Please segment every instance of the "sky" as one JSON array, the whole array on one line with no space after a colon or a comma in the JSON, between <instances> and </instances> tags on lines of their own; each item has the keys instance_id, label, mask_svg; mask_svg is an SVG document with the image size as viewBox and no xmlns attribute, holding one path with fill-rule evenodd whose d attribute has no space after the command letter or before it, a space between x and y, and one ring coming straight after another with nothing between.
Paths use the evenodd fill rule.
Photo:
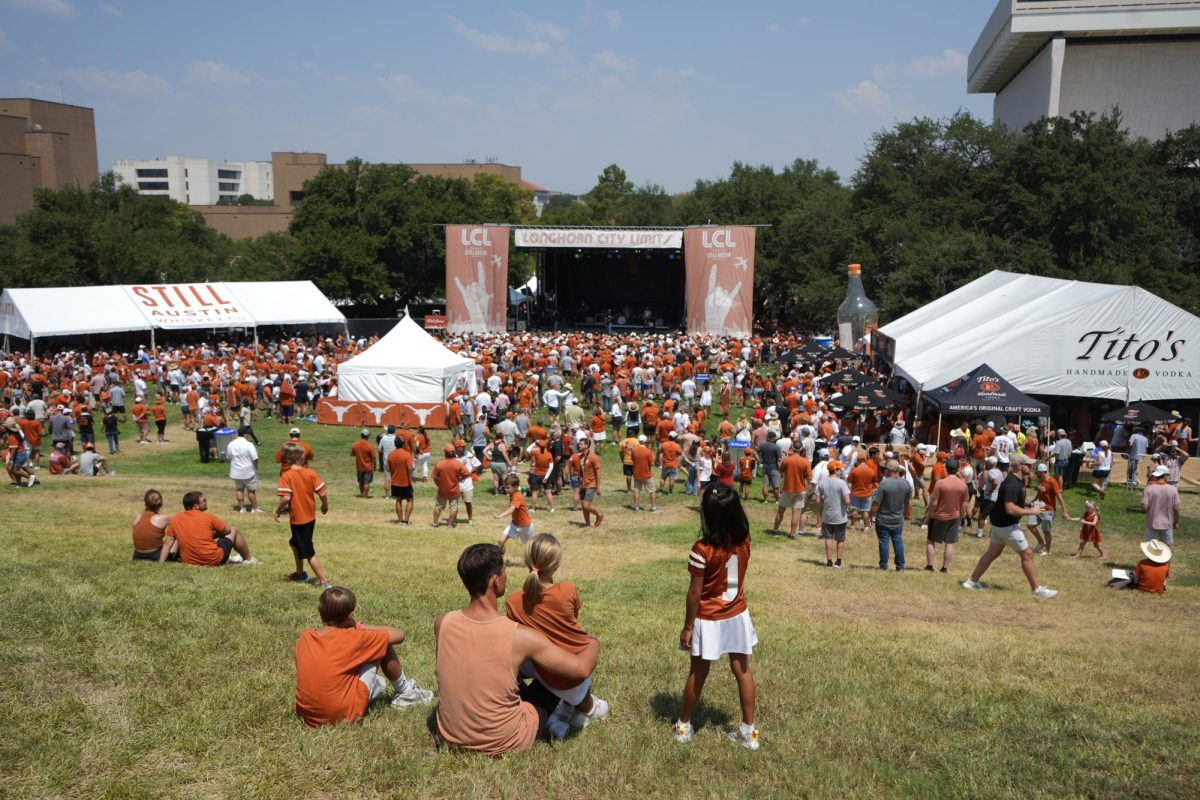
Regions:
<instances>
[{"instance_id":1,"label":"sky","mask_svg":"<svg viewBox=\"0 0 1200 800\"><path fill-rule=\"evenodd\" d=\"M524 179L557 191L586 193L606 165L616 162L637 185L656 184L673 193L728 175L734 161L780 168L797 159L814 159L849 182L874 133L916 116L944 117L963 109L990 120L991 96L966 93L966 58L995 4L994 0L795 0L791 2L688 0L514 2L224 2L135 2L131 0L0 0L0 95L62 101L94 108L101 170L120 158L151 159L173 155L234 161L269 160L272 151L323 151L333 163L357 156L371 162L455 162L492 159L521 166Z\"/></svg>"}]
</instances>

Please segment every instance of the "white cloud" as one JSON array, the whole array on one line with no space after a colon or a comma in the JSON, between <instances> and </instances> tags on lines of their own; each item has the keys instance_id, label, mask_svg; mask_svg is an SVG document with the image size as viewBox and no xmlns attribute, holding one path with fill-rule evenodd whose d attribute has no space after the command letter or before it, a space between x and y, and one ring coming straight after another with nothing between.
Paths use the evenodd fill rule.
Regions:
<instances>
[{"instance_id":1,"label":"white cloud","mask_svg":"<svg viewBox=\"0 0 1200 800\"><path fill-rule=\"evenodd\" d=\"M854 115L869 115L886 116L893 112L893 99L877 84L868 80L863 80L854 86L834 93L835 99L842 110Z\"/></svg>"},{"instance_id":2,"label":"white cloud","mask_svg":"<svg viewBox=\"0 0 1200 800\"><path fill-rule=\"evenodd\" d=\"M4 30L0 28L0 50L4 50L11 49L15 46Z\"/></svg>"},{"instance_id":3,"label":"white cloud","mask_svg":"<svg viewBox=\"0 0 1200 800\"><path fill-rule=\"evenodd\" d=\"M522 22L528 34L536 40L548 40L558 43L565 41L569 35L567 29L555 23L545 20L536 20L519 13L513 12L513 16Z\"/></svg>"},{"instance_id":4,"label":"white cloud","mask_svg":"<svg viewBox=\"0 0 1200 800\"><path fill-rule=\"evenodd\" d=\"M940 56L924 56L916 58L904 65L877 65L872 68L872 76L876 81L884 82L897 77L915 77L920 78L937 77L945 75L965 75L967 64L967 57L964 53L951 49L945 49Z\"/></svg>"},{"instance_id":5,"label":"white cloud","mask_svg":"<svg viewBox=\"0 0 1200 800\"><path fill-rule=\"evenodd\" d=\"M597 8L591 0L586 0L584 13L580 15L579 21L583 28L588 28L595 24L602 24L613 30L620 28L623 23L623 16L618 10Z\"/></svg>"},{"instance_id":6,"label":"white cloud","mask_svg":"<svg viewBox=\"0 0 1200 800\"><path fill-rule=\"evenodd\" d=\"M615 71L624 72L628 72L633 69L634 63L632 59L624 58L609 50L605 49L597 52L592 59L593 66Z\"/></svg>"},{"instance_id":7,"label":"white cloud","mask_svg":"<svg viewBox=\"0 0 1200 800\"><path fill-rule=\"evenodd\" d=\"M46 15L62 19L73 19L77 14L75 6L66 0L5 0L5 4L16 10Z\"/></svg>"},{"instance_id":8,"label":"white cloud","mask_svg":"<svg viewBox=\"0 0 1200 800\"><path fill-rule=\"evenodd\" d=\"M778 33L783 31L783 26L777 22L771 21L773 22L768 23L765 30L770 33Z\"/></svg>"},{"instance_id":9,"label":"white cloud","mask_svg":"<svg viewBox=\"0 0 1200 800\"><path fill-rule=\"evenodd\" d=\"M395 100L402 103L446 107L467 105L471 102L470 98L462 95L450 93L442 93L428 89L422 85L414 77L401 73L396 73L379 80L380 86Z\"/></svg>"},{"instance_id":10,"label":"white cloud","mask_svg":"<svg viewBox=\"0 0 1200 800\"><path fill-rule=\"evenodd\" d=\"M767 24L765 28L766 32L771 33L781 33L790 30L802 30L808 27L811 23L810 18L800 18L790 25L785 25L773 20Z\"/></svg>"},{"instance_id":11,"label":"white cloud","mask_svg":"<svg viewBox=\"0 0 1200 800\"><path fill-rule=\"evenodd\" d=\"M208 60L190 63L185 76L189 82L196 84L206 84L235 86L246 85L252 82L254 78L253 73L237 71L225 63Z\"/></svg>"},{"instance_id":12,"label":"white cloud","mask_svg":"<svg viewBox=\"0 0 1200 800\"><path fill-rule=\"evenodd\" d=\"M124 13L119 9L110 3L105 2L100 7L101 12L105 15L114 18L124 18Z\"/></svg>"},{"instance_id":13,"label":"white cloud","mask_svg":"<svg viewBox=\"0 0 1200 800\"><path fill-rule=\"evenodd\" d=\"M161 76L140 70L120 71L108 70L93 66L81 69L69 70L63 73L64 80L77 86L101 92L132 95L177 97L177 93L169 82Z\"/></svg>"},{"instance_id":14,"label":"white cloud","mask_svg":"<svg viewBox=\"0 0 1200 800\"><path fill-rule=\"evenodd\" d=\"M44 99L48 98L52 99L61 97L61 87L58 85L47 84L32 80L27 79L20 82L22 88L30 93L30 96Z\"/></svg>"},{"instance_id":15,"label":"white cloud","mask_svg":"<svg viewBox=\"0 0 1200 800\"><path fill-rule=\"evenodd\" d=\"M614 9L609 9L602 12L606 23L612 30L618 29L624 20L620 12Z\"/></svg>"},{"instance_id":16,"label":"white cloud","mask_svg":"<svg viewBox=\"0 0 1200 800\"><path fill-rule=\"evenodd\" d=\"M479 49L489 52L504 53L519 53L529 55L547 55L550 51L550 46L547 42L540 40L516 40L504 34L491 32L484 32L473 29L455 17L450 15L449 19L456 34Z\"/></svg>"}]
</instances>

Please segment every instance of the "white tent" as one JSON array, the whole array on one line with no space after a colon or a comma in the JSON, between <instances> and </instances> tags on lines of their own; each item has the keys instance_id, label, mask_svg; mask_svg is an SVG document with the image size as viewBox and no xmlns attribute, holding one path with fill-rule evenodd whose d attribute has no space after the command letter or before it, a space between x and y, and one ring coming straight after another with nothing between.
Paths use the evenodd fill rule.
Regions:
<instances>
[{"instance_id":1,"label":"white tent","mask_svg":"<svg viewBox=\"0 0 1200 800\"><path fill-rule=\"evenodd\" d=\"M1123 401L1200 398L1200 318L1138 287L1100 284L994 271L880 329L885 351L891 351L895 371L917 387L931 388L945 384L986 362L1021 391L1031 394L1118 399Z\"/></svg>"},{"instance_id":2,"label":"white tent","mask_svg":"<svg viewBox=\"0 0 1200 800\"><path fill-rule=\"evenodd\" d=\"M462 380L472 395L476 392L475 362L450 350L406 316L387 334L365 351L338 366L337 398L341 401L397 401L409 403L440 403L445 401Z\"/></svg>"}]
</instances>

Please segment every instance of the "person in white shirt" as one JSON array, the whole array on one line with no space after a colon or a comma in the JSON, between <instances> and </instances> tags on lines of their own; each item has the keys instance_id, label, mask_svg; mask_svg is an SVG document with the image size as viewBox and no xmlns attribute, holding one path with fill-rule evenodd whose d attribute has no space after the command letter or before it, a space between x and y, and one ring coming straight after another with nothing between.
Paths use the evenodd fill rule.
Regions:
<instances>
[{"instance_id":1,"label":"person in white shirt","mask_svg":"<svg viewBox=\"0 0 1200 800\"><path fill-rule=\"evenodd\" d=\"M477 471L482 466L472 449L467 449L464 441L459 439L456 443L456 457L469 471L468 476L460 479L459 484L461 499L467 514L467 524L473 526L473 501L474 477Z\"/></svg>"},{"instance_id":2,"label":"person in white shirt","mask_svg":"<svg viewBox=\"0 0 1200 800\"><path fill-rule=\"evenodd\" d=\"M240 513L262 513L257 502L258 474L258 455L256 447L250 440L252 432L249 426L242 426L238 432L238 437L228 444L226 452L230 463L230 478L234 481L237 504ZM248 508L244 501L250 502Z\"/></svg>"}]
</instances>

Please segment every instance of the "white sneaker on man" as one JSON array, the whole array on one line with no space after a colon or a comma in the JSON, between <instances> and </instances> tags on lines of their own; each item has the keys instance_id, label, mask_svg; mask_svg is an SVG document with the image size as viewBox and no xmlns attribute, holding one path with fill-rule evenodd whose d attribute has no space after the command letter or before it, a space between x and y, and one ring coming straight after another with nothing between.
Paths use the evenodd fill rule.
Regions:
<instances>
[{"instance_id":1,"label":"white sneaker on man","mask_svg":"<svg viewBox=\"0 0 1200 800\"><path fill-rule=\"evenodd\" d=\"M1032 591L1032 595L1036 598L1041 599L1050 599L1058 594L1057 590L1053 590L1043 586L1039 586L1038 588Z\"/></svg>"},{"instance_id":2,"label":"white sneaker on man","mask_svg":"<svg viewBox=\"0 0 1200 800\"><path fill-rule=\"evenodd\" d=\"M969 579L961 584L963 588L971 590L983 590L984 586L979 582L973 581Z\"/></svg>"},{"instance_id":3,"label":"white sneaker on man","mask_svg":"<svg viewBox=\"0 0 1200 800\"><path fill-rule=\"evenodd\" d=\"M429 705L433 699L433 694L431 690L421 688L409 678L406 688L401 692L399 686L390 703L391 707L399 709L405 709L413 707Z\"/></svg>"},{"instance_id":4,"label":"white sneaker on man","mask_svg":"<svg viewBox=\"0 0 1200 800\"><path fill-rule=\"evenodd\" d=\"M604 700L593 697L593 706L590 712L585 713L578 711L574 712L571 723L574 727L584 728L591 722L602 719L608 715L609 711L609 704Z\"/></svg>"}]
</instances>

